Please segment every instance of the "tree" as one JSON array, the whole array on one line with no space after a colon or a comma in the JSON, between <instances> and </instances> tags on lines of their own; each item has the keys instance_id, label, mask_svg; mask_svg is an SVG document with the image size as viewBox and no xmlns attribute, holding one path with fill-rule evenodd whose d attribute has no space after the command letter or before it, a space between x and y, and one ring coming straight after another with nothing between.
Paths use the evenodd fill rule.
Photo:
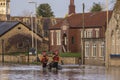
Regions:
<instances>
[{"instance_id":1,"label":"tree","mask_svg":"<svg viewBox=\"0 0 120 80\"><path fill-rule=\"evenodd\" d=\"M51 11L51 6L50 5L46 3L47 4L40 4L37 8L36 12L37 14L35 15L45 17L50 17L54 16L52 10Z\"/></svg>"},{"instance_id":2,"label":"tree","mask_svg":"<svg viewBox=\"0 0 120 80\"><path fill-rule=\"evenodd\" d=\"M104 10L103 9L103 8L100 3L93 3L93 5L91 9L90 8L90 12L96 12Z\"/></svg>"}]
</instances>

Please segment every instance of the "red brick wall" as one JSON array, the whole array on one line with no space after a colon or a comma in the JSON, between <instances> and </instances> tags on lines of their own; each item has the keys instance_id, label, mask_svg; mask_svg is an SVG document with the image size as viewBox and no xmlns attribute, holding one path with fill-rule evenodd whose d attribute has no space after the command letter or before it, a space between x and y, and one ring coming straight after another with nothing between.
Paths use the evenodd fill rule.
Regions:
<instances>
[{"instance_id":1,"label":"red brick wall","mask_svg":"<svg viewBox=\"0 0 120 80\"><path fill-rule=\"evenodd\" d=\"M52 51L56 51L57 50L61 52L61 45L57 45L56 32L54 29L53 36L53 46L51 43L51 39L52 41L51 37L51 33L50 31L49 41L49 45L50 43L49 47L50 49L48 50Z\"/></svg>"},{"instance_id":2,"label":"red brick wall","mask_svg":"<svg viewBox=\"0 0 120 80\"><path fill-rule=\"evenodd\" d=\"M80 48L81 38L81 34L79 29L70 29L69 32L69 50L72 52L80 52ZM74 37L74 44L72 44L72 39L70 38Z\"/></svg>"}]
</instances>

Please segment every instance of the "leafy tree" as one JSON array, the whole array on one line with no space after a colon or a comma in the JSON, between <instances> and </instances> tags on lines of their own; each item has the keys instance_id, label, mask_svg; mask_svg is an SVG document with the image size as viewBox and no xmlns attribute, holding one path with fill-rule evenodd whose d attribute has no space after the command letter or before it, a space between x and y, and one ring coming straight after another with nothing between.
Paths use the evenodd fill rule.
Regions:
<instances>
[{"instance_id":1,"label":"leafy tree","mask_svg":"<svg viewBox=\"0 0 120 80\"><path fill-rule=\"evenodd\" d=\"M50 5L46 3L47 4L40 4L37 9L36 12L38 17L39 16L46 17L50 17L54 16L52 10L51 11L51 6Z\"/></svg>"},{"instance_id":2,"label":"leafy tree","mask_svg":"<svg viewBox=\"0 0 120 80\"><path fill-rule=\"evenodd\" d=\"M102 5L99 3L93 3L93 5L91 9L90 8L90 12L94 12L101 11L103 10Z\"/></svg>"}]
</instances>

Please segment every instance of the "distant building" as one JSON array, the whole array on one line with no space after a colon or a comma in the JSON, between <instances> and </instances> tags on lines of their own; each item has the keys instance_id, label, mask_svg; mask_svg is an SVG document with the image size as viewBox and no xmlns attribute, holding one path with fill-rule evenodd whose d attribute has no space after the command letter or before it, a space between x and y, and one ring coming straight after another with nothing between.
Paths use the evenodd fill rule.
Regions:
<instances>
[{"instance_id":1,"label":"distant building","mask_svg":"<svg viewBox=\"0 0 120 80\"><path fill-rule=\"evenodd\" d=\"M9 20L10 18L10 0L0 0L0 20Z\"/></svg>"},{"instance_id":2,"label":"distant building","mask_svg":"<svg viewBox=\"0 0 120 80\"><path fill-rule=\"evenodd\" d=\"M14 21L12 22L16 21L21 22L28 27L32 29L33 27L33 31L36 32L37 32L37 34L42 36L43 37L42 48L43 49L48 50L48 40L49 32L48 29L49 31L48 27L52 25L53 25L56 20L55 18L46 18L39 16L40 17L35 17L31 15L26 17L25 15L25 17L19 16L10 16L10 0L0 0L0 21ZM36 27L37 25L37 29Z\"/></svg>"},{"instance_id":3,"label":"distant building","mask_svg":"<svg viewBox=\"0 0 120 80\"><path fill-rule=\"evenodd\" d=\"M105 40L106 22L107 17L106 15L106 11L97 12L93 13L84 13L84 25L85 29L84 34L84 39L83 36L83 14L81 13L75 13L75 11L74 0L70 0L69 13L69 15L61 21L53 26L52 26L48 29L50 29L49 43L50 42L49 46L51 51L59 50L61 52L72 52L81 53L83 50L83 38L85 42L85 49L84 47L85 52L84 54L85 64L98 65L104 65L105 63ZM109 11L109 20L111 17L112 11Z\"/></svg>"},{"instance_id":4,"label":"distant building","mask_svg":"<svg viewBox=\"0 0 120 80\"><path fill-rule=\"evenodd\" d=\"M39 50L40 50L42 46L41 45L43 39L41 35L37 34L33 33L33 32L29 27L20 22L16 21L0 21L0 55L3 51L6 55L6 53L17 52L26 52L28 51L28 47L31 48L32 46L32 38L31 33L32 35L32 32L34 36L33 38L36 39L37 39L38 49Z\"/></svg>"},{"instance_id":5,"label":"distant building","mask_svg":"<svg viewBox=\"0 0 120 80\"><path fill-rule=\"evenodd\" d=\"M106 33L106 66L120 66L120 0L117 0L117 1L114 7L112 16L109 22Z\"/></svg>"}]
</instances>

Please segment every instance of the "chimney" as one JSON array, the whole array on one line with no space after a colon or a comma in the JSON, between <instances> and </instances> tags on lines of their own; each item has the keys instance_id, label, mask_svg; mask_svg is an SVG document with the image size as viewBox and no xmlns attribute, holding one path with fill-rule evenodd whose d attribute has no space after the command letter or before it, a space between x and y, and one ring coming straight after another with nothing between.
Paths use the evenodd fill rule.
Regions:
<instances>
[{"instance_id":1,"label":"chimney","mask_svg":"<svg viewBox=\"0 0 120 80\"><path fill-rule=\"evenodd\" d=\"M74 0L70 0L69 10L69 14L70 14L74 13L75 15L75 9Z\"/></svg>"}]
</instances>

